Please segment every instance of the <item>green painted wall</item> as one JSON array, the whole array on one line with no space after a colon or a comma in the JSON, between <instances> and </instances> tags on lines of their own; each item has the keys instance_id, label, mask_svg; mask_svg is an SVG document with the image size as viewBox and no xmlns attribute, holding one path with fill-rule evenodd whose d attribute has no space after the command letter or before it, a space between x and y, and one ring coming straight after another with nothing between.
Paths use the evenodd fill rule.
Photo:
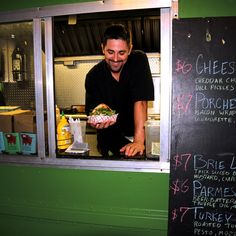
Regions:
<instances>
[{"instance_id":1,"label":"green painted wall","mask_svg":"<svg viewBox=\"0 0 236 236\"><path fill-rule=\"evenodd\" d=\"M31 1L27 0L12 0L8 1L4 0L5 1L1 1L0 7L0 11L14 10L19 9L33 8L38 7L42 7L55 5L66 4L76 3L96 1L97 0L35 0Z\"/></svg>"},{"instance_id":2,"label":"green painted wall","mask_svg":"<svg viewBox=\"0 0 236 236\"><path fill-rule=\"evenodd\" d=\"M202 17L209 17L228 16L236 16L236 0L179 0L179 17L181 18Z\"/></svg>"},{"instance_id":3,"label":"green painted wall","mask_svg":"<svg viewBox=\"0 0 236 236\"><path fill-rule=\"evenodd\" d=\"M142 235L155 235L162 236L166 235L167 223L168 193L168 174L148 173L135 173L70 169L0 165L0 231L1 235L32 235L36 236L71 235L97 236L116 235Z\"/></svg>"}]
</instances>

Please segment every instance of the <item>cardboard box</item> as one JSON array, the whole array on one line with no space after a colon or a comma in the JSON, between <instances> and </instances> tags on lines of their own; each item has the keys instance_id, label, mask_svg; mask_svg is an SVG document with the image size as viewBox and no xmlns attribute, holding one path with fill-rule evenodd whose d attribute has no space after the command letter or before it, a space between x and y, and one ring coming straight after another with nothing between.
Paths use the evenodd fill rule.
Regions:
<instances>
[{"instance_id":1,"label":"cardboard box","mask_svg":"<svg viewBox=\"0 0 236 236\"><path fill-rule=\"evenodd\" d=\"M22 154L28 154L28 155L32 154L36 154L37 145L36 138L36 134L32 133L28 133L24 132L25 133L20 133L20 138L21 150Z\"/></svg>"},{"instance_id":2,"label":"cardboard box","mask_svg":"<svg viewBox=\"0 0 236 236\"><path fill-rule=\"evenodd\" d=\"M16 115L28 113L31 111L29 110L23 110L19 109L17 110L5 112L0 112L0 131L3 132L12 132L16 131L14 129L14 116Z\"/></svg>"},{"instance_id":3,"label":"cardboard box","mask_svg":"<svg viewBox=\"0 0 236 236\"><path fill-rule=\"evenodd\" d=\"M5 152L9 154L17 154L21 153L20 138L19 133L4 133L3 136L4 138Z\"/></svg>"},{"instance_id":4,"label":"cardboard box","mask_svg":"<svg viewBox=\"0 0 236 236\"><path fill-rule=\"evenodd\" d=\"M14 116L14 132L22 132L37 133L36 120L36 114L34 111L30 111L30 112L22 114L18 114ZM46 113L44 119L45 133L46 136L47 134L47 122Z\"/></svg>"},{"instance_id":5,"label":"cardboard box","mask_svg":"<svg viewBox=\"0 0 236 236\"><path fill-rule=\"evenodd\" d=\"M30 112L22 114L18 114L14 116L14 131L17 132L28 132L35 133L37 132L36 125L36 116L35 112L31 111Z\"/></svg>"},{"instance_id":6,"label":"cardboard box","mask_svg":"<svg viewBox=\"0 0 236 236\"><path fill-rule=\"evenodd\" d=\"M3 132L13 132L13 116L11 115L1 115L1 112L0 114L0 131Z\"/></svg>"}]
</instances>

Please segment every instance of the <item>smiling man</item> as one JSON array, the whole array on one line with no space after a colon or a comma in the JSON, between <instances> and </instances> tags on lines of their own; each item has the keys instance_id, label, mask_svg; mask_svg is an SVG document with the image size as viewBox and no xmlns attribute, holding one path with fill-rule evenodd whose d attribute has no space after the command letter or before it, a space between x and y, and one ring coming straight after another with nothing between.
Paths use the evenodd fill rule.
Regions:
<instances>
[{"instance_id":1,"label":"smiling man","mask_svg":"<svg viewBox=\"0 0 236 236\"><path fill-rule=\"evenodd\" d=\"M104 157L113 154L118 157L121 153L127 156L143 155L145 148L145 133L144 124L147 118L147 101L154 100L154 88L150 68L146 54L142 51L132 50L131 34L122 24L116 24L109 27L105 30L102 45L102 51L105 58L91 69L87 74L85 83L86 93L86 113L88 114L97 107L106 107L109 109L115 110L118 114L116 122L112 121L96 122L89 124L97 129L97 133L98 149Z\"/></svg>"}]
</instances>

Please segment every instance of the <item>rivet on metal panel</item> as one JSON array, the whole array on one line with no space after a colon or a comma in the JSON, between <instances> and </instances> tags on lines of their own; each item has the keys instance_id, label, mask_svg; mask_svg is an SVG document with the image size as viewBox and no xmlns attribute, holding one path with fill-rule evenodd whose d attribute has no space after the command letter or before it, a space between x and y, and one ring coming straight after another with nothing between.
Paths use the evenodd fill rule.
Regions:
<instances>
[{"instance_id":1,"label":"rivet on metal panel","mask_svg":"<svg viewBox=\"0 0 236 236\"><path fill-rule=\"evenodd\" d=\"M178 0L172 0L172 7L171 12L172 10L172 18L176 18L174 19L178 18Z\"/></svg>"},{"instance_id":2,"label":"rivet on metal panel","mask_svg":"<svg viewBox=\"0 0 236 236\"><path fill-rule=\"evenodd\" d=\"M210 42L212 38L211 39L211 35L208 29L206 29L206 41L209 42Z\"/></svg>"}]
</instances>

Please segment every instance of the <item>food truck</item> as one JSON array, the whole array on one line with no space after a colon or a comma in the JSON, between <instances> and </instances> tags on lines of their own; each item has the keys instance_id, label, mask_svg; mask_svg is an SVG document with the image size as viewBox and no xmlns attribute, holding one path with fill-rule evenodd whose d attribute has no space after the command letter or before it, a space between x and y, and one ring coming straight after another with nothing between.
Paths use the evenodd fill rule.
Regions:
<instances>
[{"instance_id":1,"label":"food truck","mask_svg":"<svg viewBox=\"0 0 236 236\"><path fill-rule=\"evenodd\" d=\"M199 212L207 202L202 201L200 205L186 206L182 203L189 200L184 193L193 188L197 192L202 186L203 175L192 177L187 168L189 159L200 165L194 168L196 174L202 174L197 168L202 169L212 178L213 174L208 169L229 172L228 183L233 183L234 158L235 150L231 142L217 152L217 160L210 156L207 161L200 155L190 155L191 147L212 147L212 130L216 129L214 125L207 123L208 138L195 138L184 146L181 137L191 140L196 129L201 134L203 128L188 120L187 111L195 97L195 122L202 125L203 115L215 115L212 107L205 111L204 90L208 91L209 82L200 77L202 73L209 73L212 77L217 73L222 75L221 79L214 79L213 85L217 83L222 88L210 90L219 91L235 88L234 65L234 57L230 57L229 62L222 62L219 70L219 59L214 58L211 72L209 61L200 50L197 59L199 76L195 80L194 95L189 94L182 88L190 88L186 78L193 64L190 59L195 58L195 54L190 54L202 43L189 43L199 25L205 29L204 39L209 45L216 35L211 32L215 24L219 24L227 18L223 27L227 36L219 39L223 46L230 42L227 29L231 29L231 21L235 21L236 3L230 0L223 1L165 0L127 0L81 1L77 0L17 1L13 0L0 5L0 90L3 95L4 105L0 107L0 178L1 188L0 227L3 235L148 235L187 235L214 235L213 221L204 225L200 220L210 221L211 216L226 218L215 222L225 227L221 235L235 235L235 210L232 206L235 196L234 187L230 186L232 197L228 206L218 205L206 212ZM103 32L108 24L124 24L131 30L134 49L143 50L147 56L154 86L155 100L148 102L146 128L146 152L142 155L103 158L97 149L96 129L88 124L88 116L85 111L85 78L89 70L103 59L100 43ZM222 129L222 138L235 137L234 130L235 117L234 98L227 100L231 105L227 117L232 133L228 136ZM71 133L64 137L59 127L69 127ZM214 176L222 186L223 172L217 172ZM220 215L212 214L219 209L226 209L227 213ZM222 82L226 73L230 87L224 87L226 82ZM59 143L59 136L70 141L63 141L61 150ZM231 161L223 166L222 155ZM186 44L180 36L182 31L186 34ZM197 102L203 104L201 110L196 110ZM202 156L205 150L195 148ZM79 130L71 132L72 126L76 126ZM79 131L80 141L74 142ZM184 214L189 214L190 224L186 219ZM194 195L189 204L197 201ZM184 83L176 82L179 78L184 79ZM177 121L180 116L184 127ZM214 109L220 107L218 99ZM217 192L225 190L215 187ZM178 169L181 164L186 169ZM177 75L179 71L184 75ZM221 196L224 200L228 196ZM185 51L180 53L182 47ZM196 28L191 28L192 23ZM209 104L214 104L210 99Z\"/></svg>"}]
</instances>

